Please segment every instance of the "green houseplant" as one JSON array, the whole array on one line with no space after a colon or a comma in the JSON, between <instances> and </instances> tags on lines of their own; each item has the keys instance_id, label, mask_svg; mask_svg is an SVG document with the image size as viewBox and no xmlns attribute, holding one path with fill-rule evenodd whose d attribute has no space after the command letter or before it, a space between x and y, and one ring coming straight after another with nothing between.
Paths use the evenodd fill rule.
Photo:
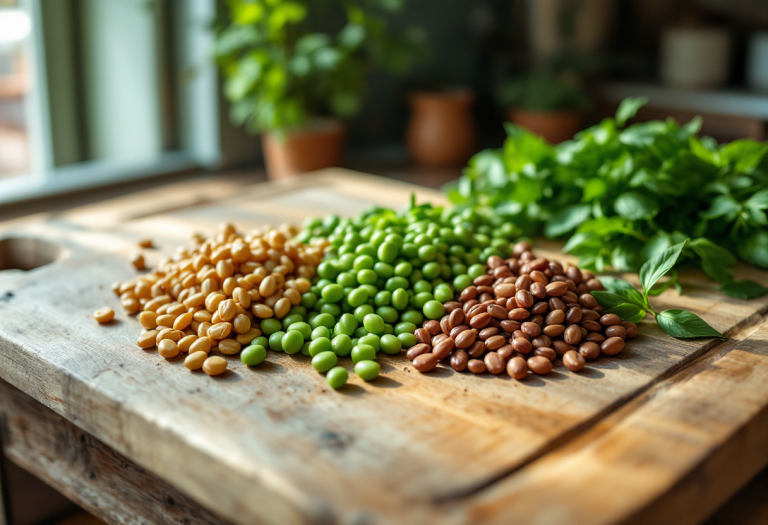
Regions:
<instances>
[{"instance_id":1,"label":"green houseplant","mask_svg":"<svg viewBox=\"0 0 768 525\"><path fill-rule=\"evenodd\" d=\"M245 126L252 133L261 133L268 171L274 178L339 164L343 147L344 126L341 120L354 116L360 109L366 86L366 73L377 64L396 70L405 69L409 63L414 42L420 35L412 30L400 38L392 37L387 29L385 15L400 8L399 0L370 0L363 2L331 0L226 0L218 24L215 55L224 78L224 94L231 104L231 117L234 123Z\"/></svg>"},{"instance_id":2,"label":"green houseplant","mask_svg":"<svg viewBox=\"0 0 768 525\"><path fill-rule=\"evenodd\" d=\"M558 143L570 139L580 130L581 114L588 106L588 98L584 90L576 79L563 74L556 74L549 72L539 72L526 75L507 82L500 86L497 96L500 103L509 109L509 119L514 123L520 125L541 136L551 143Z\"/></svg>"}]
</instances>

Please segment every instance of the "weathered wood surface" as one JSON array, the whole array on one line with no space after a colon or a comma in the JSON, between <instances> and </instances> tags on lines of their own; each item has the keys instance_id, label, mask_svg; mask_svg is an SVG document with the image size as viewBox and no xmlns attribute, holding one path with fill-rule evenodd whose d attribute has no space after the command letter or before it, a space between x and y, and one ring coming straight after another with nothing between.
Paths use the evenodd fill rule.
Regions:
<instances>
[{"instance_id":1,"label":"weathered wood surface","mask_svg":"<svg viewBox=\"0 0 768 525\"><path fill-rule=\"evenodd\" d=\"M6 456L15 463L42 479L73 501L109 523L128 525L171 523L186 524L226 524L162 479L140 467L100 441L9 384L0 380L0 432Z\"/></svg>"},{"instance_id":2,"label":"weathered wood surface","mask_svg":"<svg viewBox=\"0 0 768 525\"><path fill-rule=\"evenodd\" d=\"M0 376L138 464L161 477L208 508L237 523L267 522L420 523L428 522L471 523L479 521L555 523L614 523L650 513L660 522L679 523L658 510L673 505L695 522L721 498L690 490L685 477L704 467L720 472L732 462L707 464L738 449L745 459L727 480L704 470L713 488L729 495L766 461L751 441L730 443L740 431L759 436L765 424L761 357L752 351L745 365L731 342L672 340L650 322L641 322L641 333L618 358L602 358L577 375L559 366L547 377L532 377L522 383L501 376L457 374L446 368L425 376L411 370L403 356L382 358L383 377L367 385L353 376L348 388L332 392L304 358L271 353L266 364L252 371L231 357L231 371L218 381L185 370L180 358L168 362L133 345L140 326L122 313L111 326L99 327L89 316L100 305L120 306L107 285L132 274L127 258L137 239L152 236L161 249L149 255L150 264L196 231L211 231L224 219L244 229L263 223L300 222L306 216L333 212L349 216L371 204L404 205L415 188L420 199L441 200L436 191L338 170L296 180L227 191L198 184L183 191L157 191L56 216L11 224L14 234L48 238L64 247L64 255L54 264L29 272L0 278ZM740 301L719 294L715 285L694 272L681 277L687 295L663 294L654 303L662 309L674 306L694 310L723 332L740 338L762 322L768 300ZM730 398L737 399L732 419L721 419L723 408L699 399L702 391L731 407ZM768 273L740 267L738 274L768 284ZM726 371L744 365L752 381L737 380ZM662 445L679 440L684 451L672 453ZM563 259L555 250L538 252ZM684 409L702 403L688 415Z\"/></svg>"}]
</instances>

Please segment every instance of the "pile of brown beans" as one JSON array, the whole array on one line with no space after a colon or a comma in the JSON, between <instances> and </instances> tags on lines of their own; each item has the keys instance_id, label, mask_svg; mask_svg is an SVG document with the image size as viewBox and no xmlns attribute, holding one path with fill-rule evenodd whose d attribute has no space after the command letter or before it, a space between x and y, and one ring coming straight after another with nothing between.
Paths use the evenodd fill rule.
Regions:
<instances>
[{"instance_id":1,"label":"pile of brown beans","mask_svg":"<svg viewBox=\"0 0 768 525\"><path fill-rule=\"evenodd\" d=\"M415 333L418 343L406 352L416 371L427 372L435 369L440 361L448 360L454 370L498 374L505 372L514 379L524 379L530 371L536 374L548 374L559 357L568 370L576 372L584 368L587 362L596 359L601 355L614 356L624 350L625 340L635 337L638 328L633 322L623 321L615 314L605 314L590 292L605 289L592 273L534 256L528 243L522 242L515 246L513 257L506 260L494 255L487 260L487 273L475 279L473 285L463 290L457 300L445 303L446 315L440 320L427 320Z\"/></svg>"},{"instance_id":2,"label":"pile of brown beans","mask_svg":"<svg viewBox=\"0 0 768 525\"><path fill-rule=\"evenodd\" d=\"M182 353L189 353L184 365L193 370L202 369L210 375L218 375L226 369L226 359L207 356L213 349L225 355L234 355L262 333L256 326L261 319L286 317L292 307L301 304L301 294L307 293L328 242L321 239L308 246L293 239L298 230L288 224L279 228L266 227L242 236L231 224L223 224L218 234L209 238L194 235L191 248L180 247L173 258L161 261L155 270L126 281L114 283L111 288L120 297L123 308L130 314L137 314L144 331L136 342L141 349L156 348L162 357L170 359ZM100 311L93 316L101 322L106 322L110 312Z\"/></svg>"}]
</instances>

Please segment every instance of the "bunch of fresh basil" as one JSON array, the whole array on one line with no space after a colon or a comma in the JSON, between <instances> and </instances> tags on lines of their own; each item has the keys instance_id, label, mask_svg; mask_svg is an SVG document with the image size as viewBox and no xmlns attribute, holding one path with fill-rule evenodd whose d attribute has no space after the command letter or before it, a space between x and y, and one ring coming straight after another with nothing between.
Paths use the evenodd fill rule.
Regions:
<instances>
[{"instance_id":1,"label":"bunch of fresh basil","mask_svg":"<svg viewBox=\"0 0 768 525\"><path fill-rule=\"evenodd\" d=\"M698 118L681 127L672 119L625 125L647 100L626 98L615 115L577 134L572 140L553 147L538 136L509 124L507 140L501 150L484 150L472 158L461 179L445 188L452 203L503 216L505 221L515 225L520 235L534 236L542 233L550 238L569 237L564 250L579 257L583 267L601 272L607 269L637 272L644 263L689 238L679 257L679 263L698 266L721 285L722 292L744 300L767 294L768 289L750 281L735 281L731 268L738 259L768 269L768 144L747 139L719 145L709 137L697 137L701 122ZM678 286L675 272L664 286Z\"/></svg>"}]
</instances>

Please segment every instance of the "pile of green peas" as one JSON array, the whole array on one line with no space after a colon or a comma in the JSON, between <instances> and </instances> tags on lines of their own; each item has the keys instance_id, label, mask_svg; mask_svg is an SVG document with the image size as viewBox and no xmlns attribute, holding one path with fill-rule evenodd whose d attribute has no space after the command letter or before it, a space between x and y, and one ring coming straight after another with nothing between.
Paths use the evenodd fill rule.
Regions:
<instances>
[{"instance_id":1,"label":"pile of green peas","mask_svg":"<svg viewBox=\"0 0 768 525\"><path fill-rule=\"evenodd\" d=\"M368 382L379 376L381 369L375 358L379 352L393 355L418 343L413 333L427 319L440 319L445 313L444 305L486 271L481 262L493 255L508 257L512 250L512 242L519 233L516 227L490 214L484 215L472 210L447 210L429 205L417 206L413 204L400 214L390 209L376 207L355 218L340 218L334 215L307 220L298 240L308 243L318 238L327 238L330 245L317 269L318 279L302 298L301 305L293 307L281 321L273 318L261 321L262 336L256 338L241 354L242 361L250 366L261 364L266 355L266 349L311 357L313 368L326 375L327 383L333 388L343 387L349 378L346 369L338 365L338 358L351 357L355 373Z\"/></svg>"}]
</instances>

